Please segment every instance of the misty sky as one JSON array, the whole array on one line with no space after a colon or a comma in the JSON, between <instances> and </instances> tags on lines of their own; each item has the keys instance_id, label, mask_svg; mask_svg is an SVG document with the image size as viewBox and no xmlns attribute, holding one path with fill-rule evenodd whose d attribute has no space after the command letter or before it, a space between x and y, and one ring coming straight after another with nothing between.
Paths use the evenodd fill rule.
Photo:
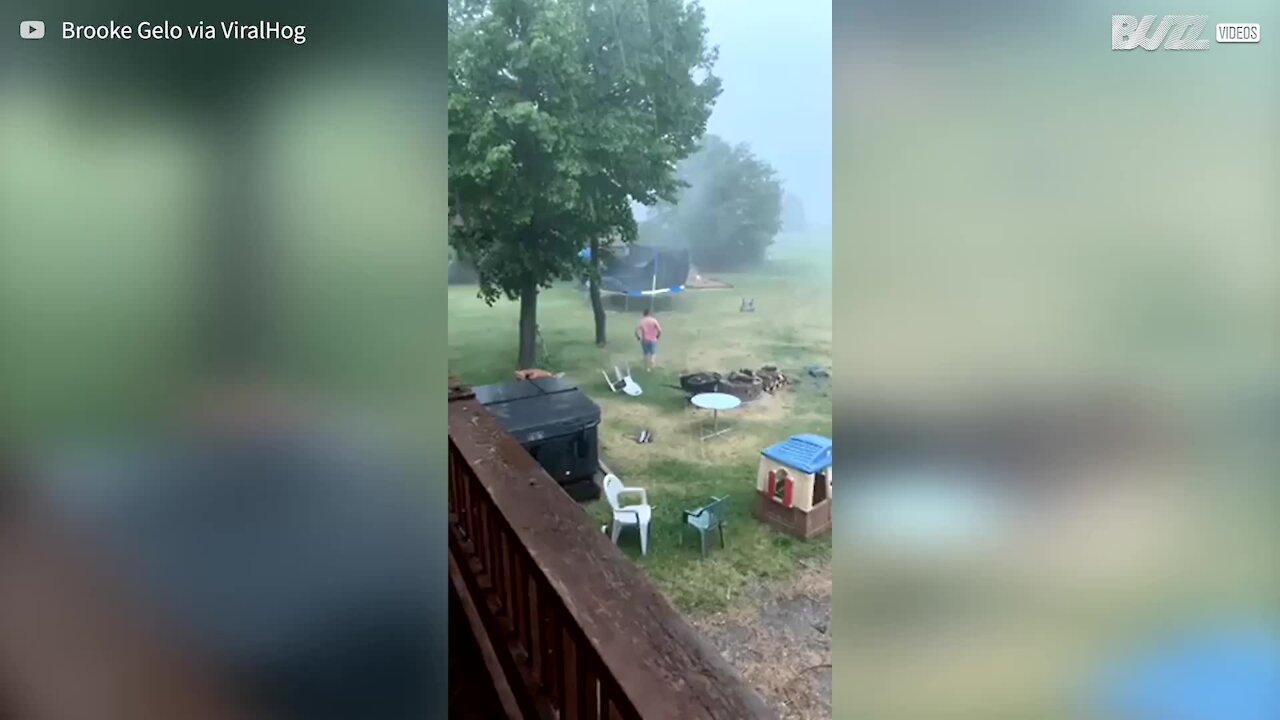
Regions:
<instances>
[{"instance_id":1,"label":"misty sky","mask_svg":"<svg viewBox=\"0 0 1280 720\"><path fill-rule=\"evenodd\" d=\"M829 0L703 0L711 42L721 48L716 73L723 79L724 89L709 123L709 131L732 143L749 142L755 153L773 166L783 178L787 190L801 198L810 225L831 225L831 100L832 78L831 4Z\"/></svg>"}]
</instances>

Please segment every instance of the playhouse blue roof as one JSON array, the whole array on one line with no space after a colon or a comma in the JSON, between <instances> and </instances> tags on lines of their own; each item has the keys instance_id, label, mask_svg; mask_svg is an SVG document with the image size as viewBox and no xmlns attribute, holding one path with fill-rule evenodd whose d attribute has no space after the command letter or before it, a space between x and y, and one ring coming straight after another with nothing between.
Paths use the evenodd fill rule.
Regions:
<instances>
[{"instance_id":1,"label":"playhouse blue roof","mask_svg":"<svg viewBox=\"0 0 1280 720\"><path fill-rule=\"evenodd\" d=\"M816 473L832 465L832 441L824 437L810 434L794 435L793 437L762 450L764 456L805 473Z\"/></svg>"}]
</instances>

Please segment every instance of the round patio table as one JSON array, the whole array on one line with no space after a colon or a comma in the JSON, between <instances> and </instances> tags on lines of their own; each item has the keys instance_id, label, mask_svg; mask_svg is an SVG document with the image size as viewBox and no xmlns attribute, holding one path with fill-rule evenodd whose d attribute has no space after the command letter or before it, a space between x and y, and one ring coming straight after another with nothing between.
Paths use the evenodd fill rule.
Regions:
<instances>
[{"instance_id":1,"label":"round patio table","mask_svg":"<svg viewBox=\"0 0 1280 720\"><path fill-rule=\"evenodd\" d=\"M722 410L726 411L738 408L741 404L741 400L736 396L724 393L701 393L693 396L690 401L694 406L704 409L709 409L713 411L713 432L702 437L703 441L728 433L732 428L718 429L718 413Z\"/></svg>"}]
</instances>

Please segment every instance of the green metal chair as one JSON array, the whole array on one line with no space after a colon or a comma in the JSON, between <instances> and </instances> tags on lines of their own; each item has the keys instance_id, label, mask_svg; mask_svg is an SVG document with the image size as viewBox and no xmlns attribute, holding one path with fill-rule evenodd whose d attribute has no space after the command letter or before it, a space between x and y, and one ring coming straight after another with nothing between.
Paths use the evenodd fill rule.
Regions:
<instances>
[{"instance_id":1,"label":"green metal chair","mask_svg":"<svg viewBox=\"0 0 1280 720\"><path fill-rule=\"evenodd\" d=\"M723 529L727 507L727 497L713 497L711 502L697 509L684 511L684 525L694 528L699 532L702 558L707 557L707 537L712 532L718 532L721 548L724 549L724 538ZM681 531L680 540L682 546L685 533Z\"/></svg>"}]
</instances>

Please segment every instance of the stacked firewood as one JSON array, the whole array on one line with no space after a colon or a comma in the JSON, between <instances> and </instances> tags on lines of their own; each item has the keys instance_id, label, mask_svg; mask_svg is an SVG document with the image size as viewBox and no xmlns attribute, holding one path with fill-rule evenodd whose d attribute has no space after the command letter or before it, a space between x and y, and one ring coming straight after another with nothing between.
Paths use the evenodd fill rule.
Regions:
<instances>
[{"instance_id":1,"label":"stacked firewood","mask_svg":"<svg viewBox=\"0 0 1280 720\"><path fill-rule=\"evenodd\" d=\"M762 379L764 392L772 394L777 390L787 386L790 382L789 378L779 370L776 366L770 365L765 365L755 374Z\"/></svg>"},{"instance_id":2,"label":"stacked firewood","mask_svg":"<svg viewBox=\"0 0 1280 720\"><path fill-rule=\"evenodd\" d=\"M758 370L744 368L730 374L729 382L745 385L756 385L764 392L771 394L789 384L790 380L776 366L767 365Z\"/></svg>"}]
</instances>

